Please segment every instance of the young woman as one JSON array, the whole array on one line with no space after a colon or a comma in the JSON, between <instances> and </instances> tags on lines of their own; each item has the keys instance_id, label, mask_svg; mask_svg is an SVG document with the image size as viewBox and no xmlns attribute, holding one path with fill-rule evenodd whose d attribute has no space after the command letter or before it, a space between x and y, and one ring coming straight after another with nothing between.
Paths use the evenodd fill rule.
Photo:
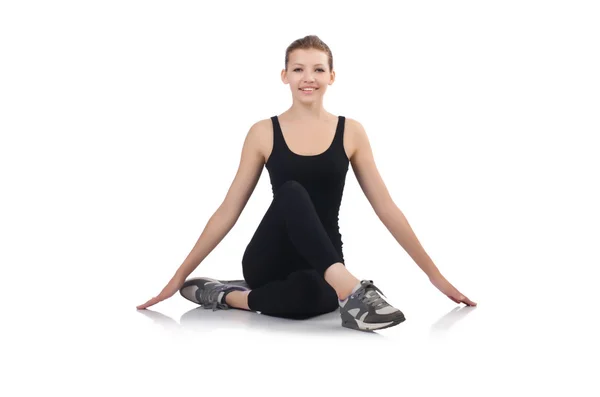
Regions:
<instances>
[{"instance_id":1,"label":"young woman","mask_svg":"<svg viewBox=\"0 0 600 397\"><path fill-rule=\"evenodd\" d=\"M160 294L136 308L144 309L170 297L179 291L183 297L206 308L219 309L237 308L285 318L304 319L340 309L342 326L365 331L385 328L396 325L405 320L403 313L386 302L372 280L359 280L345 268L338 215L348 167L350 163L361 187L378 216L399 243L428 276L433 285L455 302L476 305L457 290L444 278L422 247L403 214L394 203L376 167L366 132L358 121L329 113L323 108L323 98L329 85L335 81L332 54L328 46L316 36L307 36L294 42L286 49L285 68L281 73L282 82L290 85L293 105L281 115L259 121L251 127L245 139L238 171L223 202L210 219L191 252ZM246 249L242 261L244 280L224 281L202 277L185 280L235 225L258 181L264 166L268 170L273 192L273 200Z\"/></svg>"}]
</instances>

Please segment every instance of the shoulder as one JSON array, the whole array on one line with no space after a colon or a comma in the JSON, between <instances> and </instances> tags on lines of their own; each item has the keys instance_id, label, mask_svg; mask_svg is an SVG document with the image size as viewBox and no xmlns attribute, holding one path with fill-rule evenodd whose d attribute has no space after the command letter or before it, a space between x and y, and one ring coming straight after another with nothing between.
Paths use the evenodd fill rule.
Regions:
<instances>
[{"instance_id":1,"label":"shoulder","mask_svg":"<svg viewBox=\"0 0 600 397\"><path fill-rule=\"evenodd\" d=\"M357 120L353 118L347 117L345 117L345 132L349 132L349 133L354 135L361 134L366 134L365 130L362 124Z\"/></svg>"},{"instance_id":2,"label":"shoulder","mask_svg":"<svg viewBox=\"0 0 600 397\"><path fill-rule=\"evenodd\" d=\"M249 134L250 133L251 133L255 135L263 133L267 130L271 128L272 123L270 118L266 118L256 121L250 128Z\"/></svg>"},{"instance_id":3,"label":"shoulder","mask_svg":"<svg viewBox=\"0 0 600 397\"><path fill-rule=\"evenodd\" d=\"M263 141L268 138L272 135L272 122L270 118L268 118L259 120L252 124L247 134L247 139L258 142Z\"/></svg>"},{"instance_id":4,"label":"shoulder","mask_svg":"<svg viewBox=\"0 0 600 397\"><path fill-rule=\"evenodd\" d=\"M349 156L350 160L354 155L359 147L364 143L362 142L368 141L367 137L366 132L362 124L357 120L353 118L345 117L344 133L344 137L345 145L348 149Z\"/></svg>"},{"instance_id":5,"label":"shoulder","mask_svg":"<svg viewBox=\"0 0 600 397\"><path fill-rule=\"evenodd\" d=\"M273 137L273 129L272 122L271 118L267 118L256 121L251 127L248 132L246 139L247 142L257 149L264 158L267 158L268 148L272 147Z\"/></svg>"}]
</instances>

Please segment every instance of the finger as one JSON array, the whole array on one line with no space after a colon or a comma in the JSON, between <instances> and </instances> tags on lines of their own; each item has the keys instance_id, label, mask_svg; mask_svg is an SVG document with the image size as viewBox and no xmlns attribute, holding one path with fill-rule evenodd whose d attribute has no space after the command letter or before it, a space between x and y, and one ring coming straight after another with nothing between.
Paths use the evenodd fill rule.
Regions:
<instances>
[{"instance_id":1,"label":"finger","mask_svg":"<svg viewBox=\"0 0 600 397\"><path fill-rule=\"evenodd\" d=\"M473 302L461 293L457 291L458 295L458 300L462 303L464 303L469 306L474 306L477 304Z\"/></svg>"},{"instance_id":2,"label":"finger","mask_svg":"<svg viewBox=\"0 0 600 397\"><path fill-rule=\"evenodd\" d=\"M137 306L137 309L144 309L157 303L161 301L162 299L158 297L154 297L145 303L139 306Z\"/></svg>"},{"instance_id":3,"label":"finger","mask_svg":"<svg viewBox=\"0 0 600 397\"><path fill-rule=\"evenodd\" d=\"M449 298L456 303L459 304L462 302L458 300L457 299L450 295L448 295Z\"/></svg>"}]
</instances>

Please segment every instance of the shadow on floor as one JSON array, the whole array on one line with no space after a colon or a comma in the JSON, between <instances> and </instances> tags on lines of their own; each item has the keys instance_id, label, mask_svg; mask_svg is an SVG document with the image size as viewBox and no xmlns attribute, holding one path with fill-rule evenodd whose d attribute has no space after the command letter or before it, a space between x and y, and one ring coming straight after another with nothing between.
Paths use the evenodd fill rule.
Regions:
<instances>
[{"instance_id":1,"label":"shadow on floor","mask_svg":"<svg viewBox=\"0 0 600 397\"><path fill-rule=\"evenodd\" d=\"M255 331L324 336L347 337L353 337L384 338L384 336L376 332L368 332L352 330L341 326L341 320L339 310L305 320L296 320L280 318L244 310L234 309L213 311L199 306L184 313L180 318L179 323L173 319L159 312L146 309L137 311L166 329L177 330L185 329L200 332L211 332L226 329L237 329L244 328ZM385 332L386 329L377 332Z\"/></svg>"},{"instance_id":2,"label":"shadow on floor","mask_svg":"<svg viewBox=\"0 0 600 397\"><path fill-rule=\"evenodd\" d=\"M455 324L466 317L470 313L477 309L477 306L463 306L461 307L454 307L451 311L444 315L433 324L430 329L430 335L434 335L438 336L446 334Z\"/></svg>"}]
</instances>

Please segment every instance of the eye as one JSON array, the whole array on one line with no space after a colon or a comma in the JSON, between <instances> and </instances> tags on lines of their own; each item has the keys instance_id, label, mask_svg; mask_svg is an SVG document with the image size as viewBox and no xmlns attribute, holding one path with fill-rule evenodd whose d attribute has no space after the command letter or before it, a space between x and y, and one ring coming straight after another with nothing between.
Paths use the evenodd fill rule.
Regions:
<instances>
[{"instance_id":1,"label":"eye","mask_svg":"<svg viewBox=\"0 0 600 397\"><path fill-rule=\"evenodd\" d=\"M319 71L325 72L325 70L321 68L317 68L316 70L321 70ZM293 70L294 72L298 70L301 70L301 68L297 68Z\"/></svg>"}]
</instances>

